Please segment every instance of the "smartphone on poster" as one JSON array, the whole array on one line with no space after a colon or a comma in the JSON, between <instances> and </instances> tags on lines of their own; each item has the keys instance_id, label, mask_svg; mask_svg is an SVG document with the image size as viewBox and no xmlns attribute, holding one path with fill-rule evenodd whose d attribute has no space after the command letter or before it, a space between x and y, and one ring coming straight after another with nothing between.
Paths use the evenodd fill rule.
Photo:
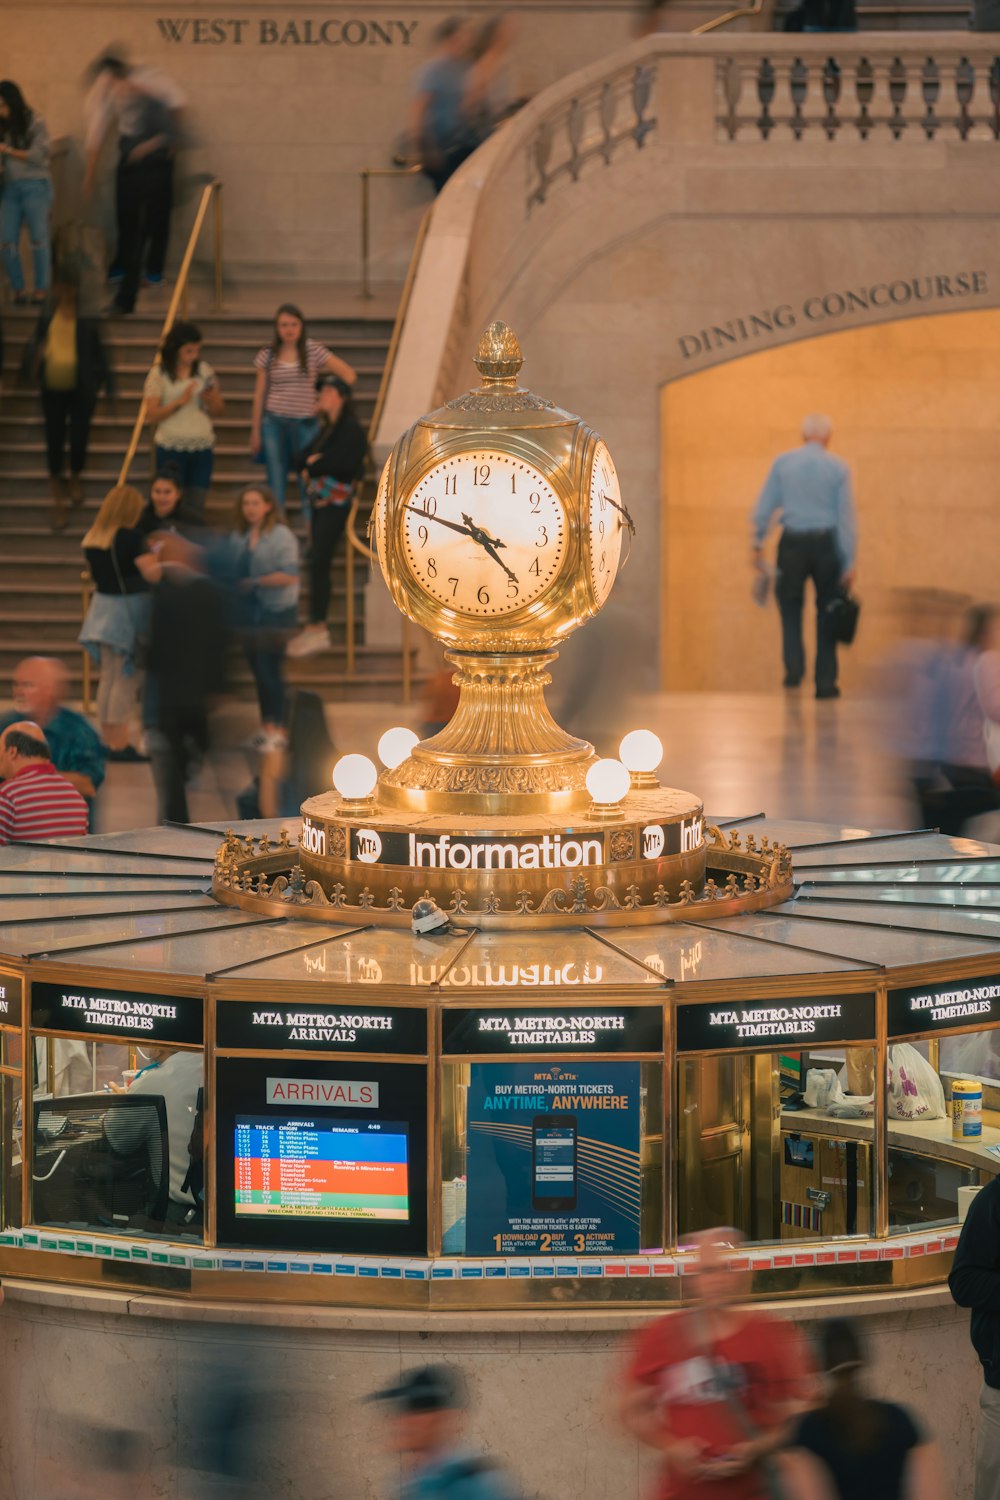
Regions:
<instances>
[{"instance_id":1,"label":"smartphone on poster","mask_svg":"<svg viewBox=\"0 0 1000 1500\"><path fill-rule=\"evenodd\" d=\"M541 1213L567 1212L575 1209L577 1201L577 1130L575 1116L568 1112L537 1114L532 1120L532 1204L534 1211Z\"/></svg>"}]
</instances>

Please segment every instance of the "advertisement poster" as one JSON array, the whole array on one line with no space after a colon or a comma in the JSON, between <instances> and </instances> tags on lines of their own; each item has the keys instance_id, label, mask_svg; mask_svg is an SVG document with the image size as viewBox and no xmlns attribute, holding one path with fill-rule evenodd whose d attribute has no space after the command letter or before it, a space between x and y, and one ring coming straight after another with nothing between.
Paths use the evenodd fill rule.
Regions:
<instances>
[{"instance_id":1,"label":"advertisement poster","mask_svg":"<svg viewBox=\"0 0 1000 1500\"><path fill-rule=\"evenodd\" d=\"M544 1062L532 1064L472 1063L467 1099L468 1131L466 1253L474 1255L562 1255L638 1252L640 1244L640 1064L635 1062Z\"/></svg>"}]
</instances>

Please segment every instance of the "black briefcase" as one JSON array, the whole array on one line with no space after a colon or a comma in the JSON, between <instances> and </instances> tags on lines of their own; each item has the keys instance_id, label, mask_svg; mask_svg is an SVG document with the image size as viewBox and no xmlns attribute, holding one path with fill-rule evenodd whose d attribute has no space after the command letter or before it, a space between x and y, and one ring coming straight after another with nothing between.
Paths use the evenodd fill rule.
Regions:
<instances>
[{"instance_id":1,"label":"black briefcase","mask_svg":"<svg viewBox=\"0 0 1000 1500\"><path fill-rule=\"evenodd\" d=\"M839 644L850 645L854 640L857 630L860 612L860 602L846 590L842 590L826 606L827 619L831 626L834 638Z\"/></svg>"}]
</instances>

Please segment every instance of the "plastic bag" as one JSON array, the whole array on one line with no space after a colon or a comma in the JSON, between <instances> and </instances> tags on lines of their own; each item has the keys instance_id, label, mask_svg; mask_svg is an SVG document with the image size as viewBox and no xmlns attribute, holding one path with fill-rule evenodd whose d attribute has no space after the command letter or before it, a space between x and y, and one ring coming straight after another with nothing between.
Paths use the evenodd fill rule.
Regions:
<instances>
[{"instance_id":1,"label":"plastic bag","mask_svg":"<svg viewBox=\"0 0 1000 1500\"><path fill-rule=\"evenodd\" d=\"M945 1118L947 1113L943 1086L935 1070L912 1044L900 1043L889 1047L888 1112L890 1118L909 1120Z\"/></svg>"},{"instance_id":2,"label":"plastic bag","mask_svg":"<svg viewBox=\"0 0 1000 1500\"><path fill-rule=\"evenodd\" d=\"M812 1068L807 1071L804 1098L807 1107L827 1110L843 1099L844 1095L836 1071L831 1068L826 1069Z\"/></svg>"}]
</instances>

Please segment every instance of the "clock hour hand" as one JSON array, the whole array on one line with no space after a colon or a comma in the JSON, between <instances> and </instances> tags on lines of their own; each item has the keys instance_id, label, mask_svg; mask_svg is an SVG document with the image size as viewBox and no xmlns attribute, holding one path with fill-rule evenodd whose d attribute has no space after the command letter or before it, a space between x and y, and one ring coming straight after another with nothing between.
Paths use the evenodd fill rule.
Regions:
<instances>
[{"instance_id":1,"label":"clock hour hand","mask_svg":"<svg viewBox=\"0 0 1000 1500\"><path fill-rule=\"evenodd\" d=\"M463 513L463 520L466 524L472 537L502 569L510 581L519 584L516 576L507 566L499 556L497 548L505 548L506 544L498 538L492 537L482 528L476 525L467 514Z\"/></svg>"},{"instance_id":2,"label":"clock hour hand","mask_svg":"<svg viewBox=\"0 0 1000 1500\"><path fill-rule=\"evenodd\" d=\"M610 496L603 492L601 497L615 508L624 519L624 523L627 527L631 536L635 537L635 526L629 512L625 506L616 501Z\"/></svg>"}]
</instances>

